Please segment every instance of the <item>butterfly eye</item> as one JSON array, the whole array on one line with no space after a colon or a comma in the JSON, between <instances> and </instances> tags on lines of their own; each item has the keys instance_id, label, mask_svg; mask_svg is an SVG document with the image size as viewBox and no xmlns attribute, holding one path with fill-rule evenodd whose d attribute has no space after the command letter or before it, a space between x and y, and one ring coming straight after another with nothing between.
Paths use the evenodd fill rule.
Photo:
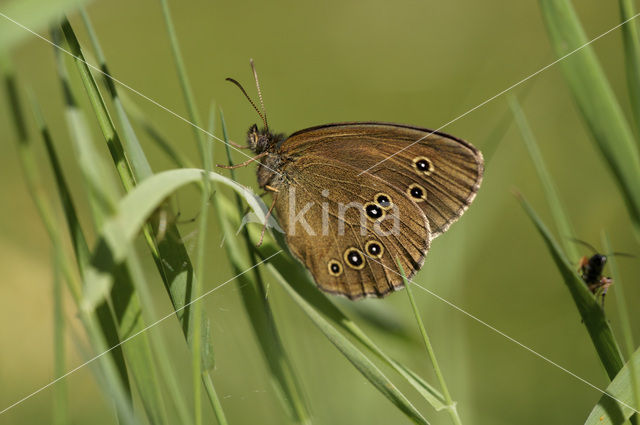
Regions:
<instances>
[{"instance_id":1,"label":"butterfly eye","mask_svg":"<svg viewBox=\"0 0 640 425\"><path fill-rule=\"evenodd\" d=\"M414 183L409 186L407 190L407 194L416 202L421 202L426 200L426 193L425 189L421 186L417 184Z\"/></svg>"},{"instance_id":2,"label":"butterfly eye","mask_svg":"<svg viewBox=\"0 0 640 425\"><path fill-rule=\"evenodd\" d=\"M391 208L392 204L390 196L384 193L379 193L375 195L374 199L377 204L383 209L385 210L389 210Z\"/></svg>"},{"instance_id":3,"label":"butterfly eye","mask_svg":"<svg viewBox=\"0 0 640 425\"><path fill-rule=\"evenodd\" d=\"M377 258L381 258L383 254L384 250L381 244L376 241L372 240L369 240L365 245L365 250L369 256Z\"/></svg>"},{"instance_id":4,"label":"butterfly eye","mask_svg":"<svg viewBox=\"0 0 640 425\"><path fill-rule=\"evenodd\" d=\"M341 263L334 259L333 259L329 261L328 266L329 273L333 276L339 276L342 274L343 270Z\"/></svg>"},{"instance_id":5,"label":"butterfly eye","mask_svg":"<svg viewBox=\"0 0 640 425\"><path fill-rule=\"evenodd\" d=\"M415 157L413 161L412 165L415 171L419 174L430 175L433 171L433 166L432 161L425 157Z\"/></svg>"},{"instance_id":6,"label":"butterfly eye","mask_svg":"<svg viewBox=\"0 0 640 425\"><path fill-rule=\"evenodd\" d=\"M344 254L344 258L347 264L352 268L358 270L364 268L364 258L361 251L355 248L351 247L346 250Z\"/></svg>"},{"instance_id":7,"label":"butterfly eye","mask_svg":"<svg viewBox=\"0 0 640 425\"><path fill-rule=\"evenodd\" d=\"M364 209L367 216L370 220L375 221L376 221L384 217L385 213L382 207L374 203L370 202L364 205Z\"/></svg>"}]
</instances>

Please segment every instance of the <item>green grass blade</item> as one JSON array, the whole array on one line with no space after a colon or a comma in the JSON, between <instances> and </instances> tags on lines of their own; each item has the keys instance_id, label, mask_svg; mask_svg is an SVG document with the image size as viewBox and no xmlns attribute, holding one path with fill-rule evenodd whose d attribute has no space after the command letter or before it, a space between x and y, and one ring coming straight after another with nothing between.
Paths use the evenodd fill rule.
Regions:
<instances>
[{"instance_id":1,"label":"green grass blade","mask_svg":"<svg viewBox=\"0 0 640 425\"><path fill-rule=\"evenodd\" d=\"M31 102L35 120L45 145L49 161L53 171L58 192L64 211L80 275L83 275L90 260L90 255L85 236L80 224L74 203L51 136L36 100L32 94ZM117 346L120 340L116 323L107 302L103 302L96 308L96 316L108 346ZM121 379L126 390L130 393L130 385L122 350L118 347L110 352L114 362L119 371ZM72 99L71 89L67 87L67 98ZM67 80L62 80L64 85Z\"/></svg>"},{"instance_id":2,"label":"green grass blade","mask_svg":"<svg viewBox=\"0 0 640 425\"><path fill-rule=\"evenodd\" d=\"M365 332L344 314L327 296L320 292L306 270L300 263L289 256L280 255L270 260L274 266L288 282L297 282L292 287L303 298L336 327L341 329L357 340L380 360L399 374L437 411L445 409L447 405L442 394L413 371L390 357L383 351L367 336ZM278 250L282 249L286 251L286 245L279 234L275 234L279 247L267 242L259 249L259 254L262 259L267 258ZM259 236L259 230L255 229L251 236L252 241L257 241ZM234 223L233 228L237 228L240 223Z\"/></svg>"},{"instance_id":3,"label":"green grass blade","mask_svg":"<svg viewBox=\"0 0 640 425\"><path fill-rule=\"evenodd\" d=\"M277 268L269 263L268 268L295 302L306 314L319 329L371 384L377 389L413 422L419 424L428 424L428 422L395 385L352 343L344 336L309 303L282 277Z\"/></svg>"},{"instance_id":4,"label":"green grass blade","mask_svg":"<svg viewBox=\"0 0 640 425\"><path fill-rule=\"evenodd\" d=\"M631 21L621 27L624 46L627 83L629 96L636 129L640 131L640 41L636 21ZM620 15L623 22L630 19L637 13L634 9L634 2L631 0L619 0Z\"/></svg>"},{"instance_id":5,"label":"green grass blade","mask_svg":"<svg viewBox=\"0 0 640 425\"><path fill-rule=\"evenodd\" d=\"M200 157L205 161L207 160L205 145L205 138L204 134L201 130L200 117L199 113L191 87L182 56L176 33L171 16L167 0L160 0L164 19L169 37L172 51L181 87L186 104L189 118L192 124L192 128L197 144L200 153ZM212 164L204 164L204 169L211 169Z\"/></svg>"},{"instance_id":6,"label":"green grass blade","mask_svg":"<svg viewBox=\"0 0 640 425\"><path fill-rule=\"evenodd\" d=\"M79 160L79 165L87 182L89 182L91 204L95 222L100 226L115 208L116 200L118 196L114 183L113 188L105 183L110 181L111 175L101 157L95 152L88 129L81 110L79 110L67 78L63 60L58 50L56 49L60 73L67 104L67 115L69 119L69 126ZM153 336L144 335L122 348L131 368L131 373L138 388L145 410L153 424L167 424L165 405L163 401L150 342L162 353L161 343ZM139 296L144 294L144 277L135 281L130 274L136 265L132 258L128 264L113 268L113 281L118 282L110 294L120 336L124 338L144 328L145 311L142 310ZM104 289L111 286L89 279L91 268L88 273L83 276L86 283L87 292L84 300L87 309L99 304L98 311L102 310L106 294ZM92 77L89 73L83 81L88 93L92 93L92 88L96 87ZM105 138L113 144L117 145L119 141L115 128L111 127L111 135L105 134ZM66 34L67 40L77 41L69 25ZM94 111L98 115L107 110L97 107L93 101ZM109 116L103 116L100 120L112 126ZM181 396L177 401L178 411L182 412L180 406ZM101 100L100 93L93 93L93 97ZM173 374L172 368L165 368L168 374ZM116 341L109 341L110 346L117 346ZM86 65L75 58L76 64ZM119 149L111 149L113 156ZM177 393L171 392L175 399ZM170 382L177 380L169 377Z\"/></svg>"},{"instance_id":7,"label":"green grass blade","mask_svg":"<svg viewBox=\"0 0 640 425\"><path fill-rule=\"evenodd\" d=\"M454 424L461 425L462 423L456 407L456 402L454 402L450 394L443 374L440 368L433 348L427 333L419 311L414 299L409 283L406 278L406 276L399 259L395 259L399 268L414 315L428 355L439 382L447 405L447 410Z\"/></svg>"},{"instance_id":8,"label":"green grass blade","mask_svg":"<svg viewBox=\"0 0 640 425\"><path fill-rule=\"evenodd\" d=\"M116 114L123 130L124 149L130 161L132 173L136 180L140 181L146 178L152 174L151 168L129 119L120 100L116 86L111 78L105 57L96 34L86 11L82 7L81 15L89 35L98 60L104 83L107 87L115 108Z\"/></svg>"},{"instance_id":9,"label":"green grass blade","mask_svg":"<svg viewBox=\"0 0 640 425\"><path fill-rule=\"evenodd\" d=\"M61 269L61 260L59 250L54 250L52 257L53 257L54 278L53 281L53 307L54 315L53 319L54 363L54 379L63 375L66 371L65 338L65 324L63 294L63 279ZM65 425L69 423L67 386L65 381L62 381L54 387L52 419L53 425Z\"/></svg>"},{"instance_id":10,"label":"green grass blade","mask_svg":"<svg viewBox=\"0 0 640 425\"><path fill-rule=\"evenodd\" d=\"M2 65L3 79L8 90L10 109L16 129L19 159L23 170L26 183L39 215L43 222L53 248L60 253L62 273L72 296L79 309L79 316L84 326L91 344L96 352L105 352L107 345L102 333L92 313L81 308L83 300L83 292L81 284L76 277L68 257L64 252L64 246L58 230L58 226L54 218L40 182L38 170L26 130L26 127L19 127L25 123L20 100L9 60L0 51L0 65ZM121 379L120 373L111 356L100 356L98 377L104 381L107 392L113 397L120 420L126 424L137 424L138 422L133 412L128 391ZM16 405L15 403L6 408L0 414Z\"/></svg>"},{"instance_id":11,"label":"green grass blade","mask_svg":"<svg viewBox=\"0 0 640 425\"><path fill-rule=\"evenodd\" d=\"M524 113L515 97L509 97L509 103L516 122L543 187L545 195L553 216L558 231L561 236L562 245L569 258L576 260L580 257L576 245L571 239L575 238L575 233L566 213L559 196L553 180L547 168L535 138L526 118Z\"/></svg>"},{"instance_id":12,"label":"green grass blade","mask_svg":"<svg viewBox=\"0 0 640 425\"><path fill-rule=\"evenodd\" d=\"M166 198L179 189L184 186L200 182L205 171L201 169L176 169L156 173L129 192L118 202L116 211L104 224L101 231L97 249L93 252L93 260L100 264L118 264L125 260L128 253L132 248L132 244L147 220ZM226 185L243 196L245 200L260 219L264 219L264 212L260 204L259 198L248 189L224 176L211 172L207 176L211 181ZM110 279L109 275L103 275L104 278Z\"/></svg>"},{"instance_id":13,"label":"green grass blade","mask_svg":"<svg viewBox=\"0 0 640 425\"><path fill-rule=\"evenodd\" d=\"M610 254L613 252L609 238L605 231L603 233L602 239L605 251L608 255L607 257L614 284L613 291L615 293L617 310L622 331L625 349L628 359L632 358L635 347L629 313L627 307L627 299L624 295L624 287L615 256ZM631 378L631 385L633 396L633 406L635 406L636 410L640 410L640 384L639 373L634 362L628 362L627 364Z\"/></svg>"},{"instance_id":14,"label":"green grass blade","mask_svg":"<svg viewBox=\"0 0 640 425\"><path fill-rule=\"evenodd\" d=\"M203 352L202 357L207 360L204 365L205 371L203 371L202 376L206 392L211 406L213 410L219 425L227 425L228 422L213 382L211 375L208 371L213 369L215 364L213 352L209 353ZM212 135L215 131L215 105L212 104L210 111L209 132ZM210 200L214 195L211 194L213 188L207 179L203 185L209 197L206 202L207 207ZM206 164L212 164L212 144L207 144L206 154L208 159L203 161ZM198 256L201 257L198 263L204 265L204 253ZM199 247L204 246L204 238L199 242ZM203 210L200 215L206 214L209 211ZM210 324L207 321L207 326ZM206 171L212 171L207 169Z\"/></svg>"},{"instance_id":15,"label":"green grass blade","mask_svg":"<svg viewBox=\"0 0 640 425\"><path fill-rule=\"evenodd\" d=\"M179 231L175 223L168 223L166 237L156 243L154 236L158 232L150 225L145 225L143 229L144 235L164 283L169 293L173 305L182 324L182 329L188 344L192 345L193 315L191 307L182 308L191 300L193 295L192 287L194 283L193 267ZM85 62L79 43L68 21L63 21L63 30L81 77L113 159L123 185L127 191L131 191L136 182L133 173L117 132L88 66ZM212 343L209 334L203 334L203 348L208 354L213 352ZM173 372L170 368L164 368L170 379ZM159 342L155 342L156 346L161 348Z\"/></svg>"},{"instance_id":16,"label":"green grass blade","mask_svg":"<svg viewBox=\"0 0 640 425\"><path fill-rule=\"evenodd\" d=\"M135 184L135 179L121 141L103 98L91 73L90 67L86 63L82 50L69 21L65 19L62 23L61 27L77 68L101 130L115 164L122 183L126 190L130 190Z\"/></svg>"},{"instance_id":17,"label":"green grass blade","mask_svg":"<svg viewBox=\"0 0 640 425\"><path fill-rule=\"evenodd\" d=\"M282 341L269 303L266 294L266 288L259 268L253 268L253 273L242 276L244 281L239 281L239 289L245 310L249 318L251 325L271 374L274 378L273 382L282 403L290 417L298 423L311 423L308 403L303 392L302 387ZM254 249L255 244L250 238L247 227L242 227L242 234L245 245L243 250L230 230L238 228L239 224L231 224L233 216L241 217L244 209L243 203L240 197L235 195L235 210L216 208L221 229L226 229L225 237L227 253L235 271L243 270L257 263L257 258ZM224 140L229 141L223 113L220 111L222 131ZM232 165L231 155L229 145L225 144L226 152L229 165ZM235 170L231 169L231 177L235 182ZM266 212L266 207L261 201L261 205Z\"/></svg>"},{"instance_id":18,"label":"green grass blade","mask_svg":"<svg viewBox=\"0 0 640 425\"><path fill-rule=\"evenodd\" d=\"M622 194L636 230L636 234L640 237L640 191L637 186L640 181L640 155L631 130L611 87L595 55L591 46L586 46L562 60L561 65L567 82L586 123ZM587 37L569 0L540 0L542 12L553 47L558 57L562 57L588 43Z\"/></svg>"},{"instance_id":19,"label":"green grass blade","mask_svg":"<svg viewBox=\"0 0 640 425\"><path fill-rule=\"evenodd\" d=\"M635 413L633 407L636 403L633 388L633 381L640 381L640 348L633 353L630 359L608 386L606 389L606 394L601 397L598 402L591 411L584 425L621 425ZM631 373L632 368L636 374Z\"/></svg>"},{"instance_id":20,"label":"green grass blade","mask_svg":"<svg viewBox=\"0 0 640 425\"><path fill-rule=\"evenodd\" d=\"M574 270L549 231L525 199L519 194L519 199L523 208L544 240L551 255L563 278L565 284L569 290L590 336L597 353L610 379L614 378L624 364L620 350L611 329L597 300Z\"/></svg>"},{"instance_id":21,"label":"green grass blade","mask_svg":"<svg viewBox=\"0 0 640 425\"><path fill-rule=\"evenodd\" d=\"M196 259L197 266L195 283L193 286L193 295L194 299L199 298L202 291L201 284L204 277L205 253L206 236L207 236L208 201L210 197L209 182L205 175L203 175L203 188L201 195L201 205L199 217L198 240ZM201 381L202 367L201 339L202 329L202 320L195 320L193 326L192 359L192 374L194 397L194 424L201 425L202 421L201 391L202 387ZM195 303L194 308L194 317L201 317L202 303Z\"/></svg>"},{"instance_id":22,"label":"green grass blade","mask_svg":"<svg viewBox=\"0 0 640 425\"><path fill-rule=\"evenodd\" d=\"M177 70L178 76L192 126L203 165L207 172L211 170L213 165L207 161L210 157L207 153L206 143L204 135L201 130L200 115L193 94L184 63L171 17L168 4L165 0L161 0L163 15L170 40L173 55ZM211 377L203 375L204 383L208 393L209 399L219 420L226 421L221 410L216 410L220 403L216 401L217 395L212 391L213 385ZM204 351L212 356L213 352L212 344L208 332L204 337L203 343ZM204 359L208 364L203 365L206 371L213 367L213 359L208 357ZM198 286L199 282L197 276L192 286ZM200 354L195 352L199 349L193 349L194 357ZM197 339L187 337L193 343ZM208 183L202 190L207 191ZM194 297L196 291L191 291ZM196 394L200 393L199 387ZM195 308L199 308L196 304ZM199 339L197 344L200 344Z\"/></svg>"}]
</instances>

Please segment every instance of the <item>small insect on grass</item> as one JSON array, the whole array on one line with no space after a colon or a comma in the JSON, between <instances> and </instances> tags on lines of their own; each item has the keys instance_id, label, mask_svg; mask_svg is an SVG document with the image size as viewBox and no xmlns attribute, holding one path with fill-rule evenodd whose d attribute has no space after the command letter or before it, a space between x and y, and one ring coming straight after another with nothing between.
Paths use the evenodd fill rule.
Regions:
<instances>
[{"instance_id":1,"label":"small insect on grass","mask_svg":"<svg viewBox=\"0 0 640 425\"><path fill-rule=\"evenodd\" d=\"M586 242L572 237L572 241L588 247L593 253L592 257L583 256L578 263L578 270L582 279L594 295L601 297L601 305L604 310L604 300L609 287L614 283L612 277L602 275L607 262L607 256L598 252L593 246ZM635 258L633 255L619 252L615 252L607 255L612 256L621 256Z\"/></svg>"}]
</instances>

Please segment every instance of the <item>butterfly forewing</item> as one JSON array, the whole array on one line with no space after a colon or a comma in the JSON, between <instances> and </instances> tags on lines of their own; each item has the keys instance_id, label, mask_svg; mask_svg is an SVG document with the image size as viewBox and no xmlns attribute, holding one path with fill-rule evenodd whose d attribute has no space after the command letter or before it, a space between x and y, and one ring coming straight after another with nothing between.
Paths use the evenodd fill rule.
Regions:
<instances>
[{"instance_id":1,"label":"butterfly forewing","mask_svg":"<svg viewBox=\"0 0 640 425\"><path fill-rule=\"evenodd\" d=\"M428 219L431 231L431 238L438 236L462 215L477 193L483 174L483 159L481 153L469 143L455 137L425 129L394 124L374 123L345 123L316 127L296 132L283 143L280 149L282 155L293 157L315 155L325 158L328 162L339 159L367 174L377 176L402 190L418 204Z\"/></svg>"}]
</instances>

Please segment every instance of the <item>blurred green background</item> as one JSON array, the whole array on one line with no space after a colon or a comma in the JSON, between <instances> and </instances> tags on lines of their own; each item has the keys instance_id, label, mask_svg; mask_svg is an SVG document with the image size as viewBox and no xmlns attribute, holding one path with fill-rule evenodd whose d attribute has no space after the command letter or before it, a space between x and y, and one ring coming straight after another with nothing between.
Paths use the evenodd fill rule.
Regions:
<instances>
[{"instance_id":1,"label":"blurred green background","mask_svg":"<svg viewBox=\"0 0 640 425\"><path fill-rule=\"evenodd\" d=\"M224 78L235 77L254 93L248 59L256 61L271 128L288 133L313 125L340 121L379 120L437 128L555 60L536 2L472 1L329 1L325 2L171 1L173 18L200 111L207 111L212 100L223 109L232 140L242 143L247 127L259 119L248 103ZM515 187L525 195L548 224L552 221L536 174L517 129L512 125L486 164L486 175L478 197L464 217L433 244L424 268L413 280L599 387L609 384L575 307L539 235L511 193ZM466 424L581 423L602 394L425 292L414 290L451 392ZM0 103L0 196L0 269L4 271L0 290L0 410L52 380L52 269L49 242L21 176L7 102ZM528 92L521 102L578 236L600 248L600 230L608 230L615 250L638 254L630 220L609 172L605 169L577 111L558 67L552 67L512 90L513 94ZM269 292L283 338L311 402L314 424L371 424L408 423L408 419L366 381L274 283ZM179 115L187 116L158 1L97 0L87 6L114 76ZM202 301L211 318L217 362L214 378L230 423L287 424L233 282ZM60 145L63 163L73 164L51 45L28 34L10 51L21 86L31 86ZM385 350L436 384L417 332L406 294L402 291L383 300L363 300L399 326L398 335L391 335L350 313ZM72 423L115 424L110 401L106 400L88 366L66 378ZM484 149L492 132L510 109L503 95L443 129ZM592 44L625 111L629 113L620 32L616 31ZM189 125L132 93L127 93L180 150L195 161L198 155ZM617 3L583 0L574 4L590 39L620 23ZM0 416L0 424L47 423L53 402L50 388ZM205 291L232 277L214 220L210 222ZM182 390L189 398L189 357L176 320L170 319L151 329L175 341L172 359L184 381ZM67 300L69 370L88 358L76 341L84 338L71 302ZM619 263L630 307L640 298L638 259L620 259ZM174 208L187 218L197 216L199 196L188 189L173 200ZM138 132L156 172L172 165L142 132ZM419 402L418 407L433 424L450 424L450 418ZM172 308L158 279L156 311L167 314ZM615 334L619 334L615 298L608 296L606 310ZM241 183L257 188L253 166L237 172ZM81 194L80 172L71 165L66 170L73 189ZM85 48L90 43L77 15L69 16ZM195 248L197 223L181 225ZM224 158L223 144L214 141L216 159ZM102 140L94 118L88 113L97 140ZM16 25L0 17L0 28ZM84 221L89 220L86 205L80 204ZM44 150L38 145L41 164L46 164ZM50 181L50 170L43 167L41 174ZM349 301L336 300L350 312ZM213 414L205 409L205 419L213 421ZM0 12L9 2L0 0Z\"/></svg>"}]
</instances>

